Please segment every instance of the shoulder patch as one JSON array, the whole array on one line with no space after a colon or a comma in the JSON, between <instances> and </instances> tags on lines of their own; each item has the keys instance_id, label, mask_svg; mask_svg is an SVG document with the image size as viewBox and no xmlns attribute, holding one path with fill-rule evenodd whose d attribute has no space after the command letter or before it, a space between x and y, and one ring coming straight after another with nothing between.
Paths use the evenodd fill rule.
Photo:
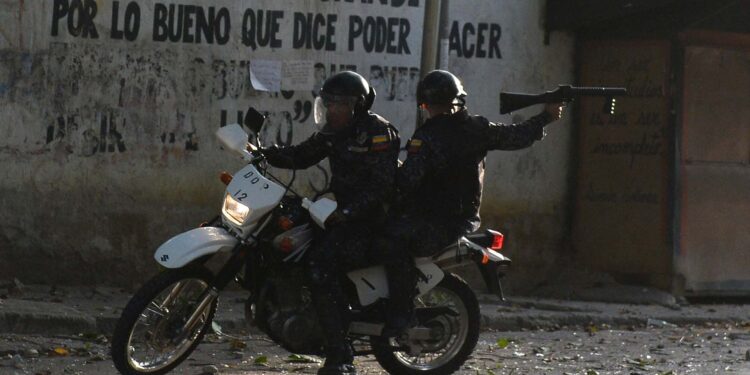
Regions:
<instances>
[{"instance_id":1,"label":"shoulder patch","mask_svg":"<svg viewBox=\"0 0 750 375\"><path fill-rule=\"evenodd\" d=\"M407 149L408 153L418 153L421 148L423 144L423 141L419 139L414 139L414 138L408 141Z\"/></svg>"},{"instance_id":2,"label":"shoulder patch","mask_svg":"<svg viewBox=\"0 0 750 375\"><path fill-rule=\"evenodd\" d=\"M385 134L379 133L377 135L373 135L370 140L370 151L381 151L388 150L390 147L392 138L389 131L388 133L387 130Z\"/></svg>"},{"instance_id":3,"label":"shoulder patch","mask_svg":"<svg viewBox=\"0 0 750 375\"><path fill-rule=\"evenodd\" d=\"M384 151L389 149L391 145L390 136L386 135L379 135L372 137L372 140L370 150L373 151Z\"/></svg>"},{"instance_id":4,"label":"shoulder patch","mask_svg":"<svg viewBox=\"0 0 750 375\"><path fill-rule=\"evenodd\" d=\"M388 142L389 139L388 135L377 135L379 136L375 136L372 138L372 142L373 144L380 143Z\"/></svg>"}]
</instances>

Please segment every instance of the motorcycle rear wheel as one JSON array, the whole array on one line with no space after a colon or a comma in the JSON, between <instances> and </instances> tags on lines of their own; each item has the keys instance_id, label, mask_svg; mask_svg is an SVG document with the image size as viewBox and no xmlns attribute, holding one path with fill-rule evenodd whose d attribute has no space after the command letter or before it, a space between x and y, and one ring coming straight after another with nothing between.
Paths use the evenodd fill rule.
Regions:
<instances>
[{"instance_id":1,"label":"motorcycle rear wheel","mask_svg":"<svg viewBox=\"0 0 750 375\"><path fill-rule=\"evenodd\" d=\"M454 313L441 315L426 322L420 322L420 326L438 329L444 333L433 340L412 343L420 346L423 350L419 355L411 355L397 348L405 343L399 343L394 339L372 338L372 346L376 359L385 370L392 374L405 374L440 375L453 373L459 369L472 353L478 341L480 324L480 317L479 306L475 295L466 282L454 274L447 274L437 286L424 295L415 298L415 307L447 307Z\"/></svg>"},{"instance_id":2,"label":"motorcycle rear wheel","mask_svg":"<svg viewBox=\"0 0 750 375\"><path fill-rule=\"evenodd\" d=\"M123 311L113 334L111 351L113 362L120 373L126 375L157 375L167 373L176 367L188 357L199 343L210 327L217 307L216 299L200 314L197 323L187 331L183 331L183 327L200 303L201 296L208 287L213 276L207 269L200 267L191 267L182 269L165 271L148 281L131 299Z\"/></svg>"}]
</instances>

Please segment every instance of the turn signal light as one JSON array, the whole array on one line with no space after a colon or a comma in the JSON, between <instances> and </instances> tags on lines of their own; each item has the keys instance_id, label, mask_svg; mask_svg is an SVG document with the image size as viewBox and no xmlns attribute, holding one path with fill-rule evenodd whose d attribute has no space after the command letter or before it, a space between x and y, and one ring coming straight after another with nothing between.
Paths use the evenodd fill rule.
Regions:
<instances>
[{"instance_id":1,"label":"turn signal light","mask_svg":"<svg viewBox=\"0 0 750 375\"><path fill-rule=\"evenodd\" d=\"M281 216L278 220L278 225L281 229L286 231L292 229L294 225L293 221L289 218L285 216Z\"/></svg>"},{"instance_id":2,"label":"turn signal light","mask_svg":"<svg viewBox=\"0 0 750 375\"><path fill-rule=\"evenodd\" d=\"M488 264L490 259L489 256L490 255L484 254L481 262L483 264Z\"/></svg>"},{"instance_id":3,"label":"turn signal light","mask_svg":"<svg viewBox=\"0 0 750 375\"><path fill-rule=\"evenodd\" d=\"M229 185L231 182L233 178L232 175L225 171L222 171L220 174L220 179L225 185Z\"/></svg>"}]
</instances>

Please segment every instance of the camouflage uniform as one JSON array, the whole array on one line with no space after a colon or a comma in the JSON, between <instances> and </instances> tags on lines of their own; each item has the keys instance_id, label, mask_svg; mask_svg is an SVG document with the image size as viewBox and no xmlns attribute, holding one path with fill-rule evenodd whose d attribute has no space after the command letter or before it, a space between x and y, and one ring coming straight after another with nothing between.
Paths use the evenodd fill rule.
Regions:
<instances>
[{"instance_id":1,"label":"camouflage uniform","mask_svg":"<svg viewBox=\"0 0 750 375\"><path fill-rule=\"evenodd\" d=\"M392 302L391 316L398 318L397 313L410 310L414 287L404 288L403 285L415 285L416 281L411 257L421 257L434 255L464 234L475 231L480 225L479 211L487 152L491 150L516 150L528 147L544 136L544 126L550 122L550 116L544 112L520 124L514 125L495 124L480 116L472 116L464 109L454 114L436 116L417 129L408 144L408 156L397 175L397 184L399 209L395 219L388 222L384 232L386 237L378 248L385 252Z\"/></svg>"},{"instance_id":2,"label":"camouflage uniform","mask_svg":"<svg viewBox=\"0 0 750 375\"><path fill-rule=\"evenodd\" d=\"M393 198L400 143L398 132L385 119L372 113L356 116L351 124L344 129L334 133L325 128L297 146L281 148L273 147L263 151L270 165L281 168L300 169L311 167L328 156L332 175L329 188L337 200L338 208L347 219L343 222L326 231L320 242L308 254L309 267L313 298L320 321L328 340L326 351L327 357L338 355L343 356L352 355L344 349L347 325L346 320L347 303L338 278L346 271L364 266L367 262L366 255L374 234L379 231L385 218L385 206Z\"/></svg>"}]
</instances>

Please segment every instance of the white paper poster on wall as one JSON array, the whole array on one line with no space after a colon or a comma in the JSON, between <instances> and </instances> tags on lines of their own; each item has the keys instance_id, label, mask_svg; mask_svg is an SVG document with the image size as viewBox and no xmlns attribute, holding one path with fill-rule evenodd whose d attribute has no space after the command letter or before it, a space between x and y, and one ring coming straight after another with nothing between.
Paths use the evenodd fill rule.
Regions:
<instances>
[{"instance_id":1,"label":"white paper poster on wall","mask_svg":"<svg viewBox=\"0 0 750 375\"><path fill-rule=\"evenodd\" d=\"M281 90L282 70L282 64L280 61L264 60L251 60L248 68L249 70L250 81L253 88L258 91L273 92L278 92Z\"/></svg>"},{"instance_id":2,"label":"white paper poster on wall","mask_svg":"<svg viewBox=\"0 0 750 375\"><path fill-rule=\"evenodd\" d=\"M311 60L298 60L296 61L284 61L282 69L282 78L281 87L285 90L308 90L314 86L314 62Z\"/></svg>"}]
</instances>

